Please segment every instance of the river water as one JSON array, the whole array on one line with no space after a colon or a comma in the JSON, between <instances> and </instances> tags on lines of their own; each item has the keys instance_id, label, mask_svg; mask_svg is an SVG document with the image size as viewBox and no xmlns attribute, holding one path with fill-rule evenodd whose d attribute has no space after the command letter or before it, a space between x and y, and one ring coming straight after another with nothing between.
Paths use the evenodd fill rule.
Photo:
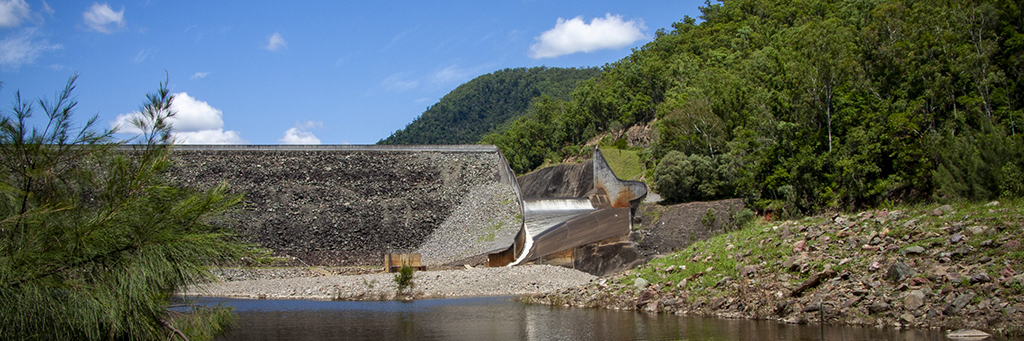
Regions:
<instances>
[{"instance_id":1,"label":"river water","mask_svg":"<svg viewBox=\"0 0 1024 341\"><path fill-rule=\"evenodd\" d=\"M399 301L370 301L255 300L203 297L196 300L198 304L231 306L238 315L237 325L221 340L532 340L861 340L947 340L944 332L933 330L901 330L866 327L804 325L790 325L774 322L657 315L601 309L565 308L521 304L508 297L494 297Z\"/></svg>"}]
</instances>

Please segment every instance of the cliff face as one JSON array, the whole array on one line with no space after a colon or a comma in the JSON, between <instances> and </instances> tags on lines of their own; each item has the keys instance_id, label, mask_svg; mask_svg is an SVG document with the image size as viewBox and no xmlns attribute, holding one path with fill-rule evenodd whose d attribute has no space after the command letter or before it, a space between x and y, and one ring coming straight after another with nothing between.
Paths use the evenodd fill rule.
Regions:
<instances>
[{"instance_id":1,"label":"cliff face","mask_svg":"<svg viewBox=\"0 0 1024 341\"><path fill-rule=\"evenodd\" d=\"M295 257L310 265L379 265L384 253L414 251L445 222L473 189L501 182L498 169L502 166L496 148L484 146L439 147L431 149L341 146L292 148L286 147L233 146L177 148L173 155L176 164L168 171L171 180L189 187L204 189L226 182L234 192L245 194L243 206L230 214L224 223L231 225L250 241L273 250L276 255ZM506 223L496 232L493 222L470 222L491 241L518 230L517 224ZM494 205L513 212L518 209L516 203L500 195L473 200L497 201ZM451 248L465 248L478 241L469 235L462 244Z\"/></svg>"}]
</instances>

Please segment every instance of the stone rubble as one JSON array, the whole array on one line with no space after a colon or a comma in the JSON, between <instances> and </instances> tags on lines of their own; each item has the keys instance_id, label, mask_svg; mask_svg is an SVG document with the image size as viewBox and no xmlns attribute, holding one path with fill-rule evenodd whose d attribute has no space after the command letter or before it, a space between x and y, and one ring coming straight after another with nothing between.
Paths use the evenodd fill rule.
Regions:
<instances>
[{"instance_id":1,"label":"stone rubble","mask_svg":"<svg viewBox=\"0 0 1024 341\"><path fill-rule=\"evenodd\" d=\"M182 294L186 296L209 296L266 299L362 300L383 300L483 296L513 296L563 291L567 289L591 282L596 277L580 271L556 266L540 265L523 265L525 266L488 268L476 267L468 269L414 272L413 289L399 294L391 273L379 273L356 275L320 275L302 276L302 270L291 270L287 273L252 273L250 278L265 277L260 278L205 284L185 290ZM306 274L318 272L312 269Z\"/></svg>"},{"instance_id":2,"label":"stone rubble","mask_svg":"<svg viewBox=\"0 0 1024 341\"><path fill-rule=\"evenodd\" d=\"M1024 210L991 203L981 208L991 214L980 218L958 212L952 205L914 212L876 210L853 215L837 214L832 219L815 217L772 224L750 241L733 240L725 254L716 255L694 249L667 256L679 261L665 268L655 260L639 268L565 291L530 296L530 302L563 306L596 307L657 313L774 320L790 323L829 323L904 328L976 329L1007 336L1024 335L1024 267ZM695 284L714 269L708 265L717 258L735 259L737 276L725 275L702 286ZM770 247L782 253L783 259L767 259L759 253L761 247ZM708 270L682 278L673 274L686 267Z\"/></svg>"},{"instance_id":3,"label":"stone rubble","mask_svg":"<svg viewBox=\"0 0 1024 341\"><path fill-rule=\"evenodd\" d=\"M511 186L496 182L476 186L469 191L452 213L426 240L415 252L422 254L422 263L428 266L448 265L465 259L508 247L513 243L515 235L519 232L521 224L521 214L515 193Z\"/></svg>"}]
</instances>

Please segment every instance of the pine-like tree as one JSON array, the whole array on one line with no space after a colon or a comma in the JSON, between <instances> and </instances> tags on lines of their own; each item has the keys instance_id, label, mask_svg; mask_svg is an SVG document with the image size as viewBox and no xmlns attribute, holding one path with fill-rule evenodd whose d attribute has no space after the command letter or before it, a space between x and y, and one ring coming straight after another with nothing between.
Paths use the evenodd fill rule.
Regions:
<instances>
[{"instance_id":1,"label":"pine-like tree","mask_svg":"<svg viewBox=\"0 0 1024 341\"><path fill-rule=\"evenodd\" d=\"M209 337L230 323L230 315L222 311L200 310L192 315L168 311L170 297L180 289L208 277L207 266L217 262L228 262L251 253L251 247L234 241L227 228L211 224L209 219L241 201L241 196L229 194L225 186L198 192L169 184L161 175L170 163L172 136L167 119L175 115L170 106L173 99L164 82L141 109L142 116L133 123L145 132L131 145L113 140L111 130L97 129L96 116L79 128L72 116L76 102L72 96L76 77L72 77L54 101L23 101L18 93L13 110L0 115L0 336L11 339L167 339L187 336ZM30 120L37 109L46 114L45 128L30 127Z\"/></svg>"}]
</instances>

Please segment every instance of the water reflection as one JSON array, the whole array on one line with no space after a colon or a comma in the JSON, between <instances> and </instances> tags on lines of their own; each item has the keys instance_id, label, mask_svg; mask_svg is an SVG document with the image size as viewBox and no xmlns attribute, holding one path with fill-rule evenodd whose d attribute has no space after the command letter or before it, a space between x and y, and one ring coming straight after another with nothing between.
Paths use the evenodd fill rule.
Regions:
<instances>
[{"instance_id":1,"label":"water reflection","mask_svg":"<svg viewBox=\"0 0 1024 341\"><path fill-rule=\"evenodd\" d=\"M488 297L434 300L366 302L334 302L291 300L250 300L219 298L200 298L199 303L208 305L221 304L233 307L239 316L238 324L223 340L823 340L871 340L945 340L944 333L930 330L899 330L857 327L827 326L822 330L816 325L788 325L767 321L733 320L665 315L653 315L597 309L555 308L517 303L506 297Z\"/></svg>"}]
</instances>

